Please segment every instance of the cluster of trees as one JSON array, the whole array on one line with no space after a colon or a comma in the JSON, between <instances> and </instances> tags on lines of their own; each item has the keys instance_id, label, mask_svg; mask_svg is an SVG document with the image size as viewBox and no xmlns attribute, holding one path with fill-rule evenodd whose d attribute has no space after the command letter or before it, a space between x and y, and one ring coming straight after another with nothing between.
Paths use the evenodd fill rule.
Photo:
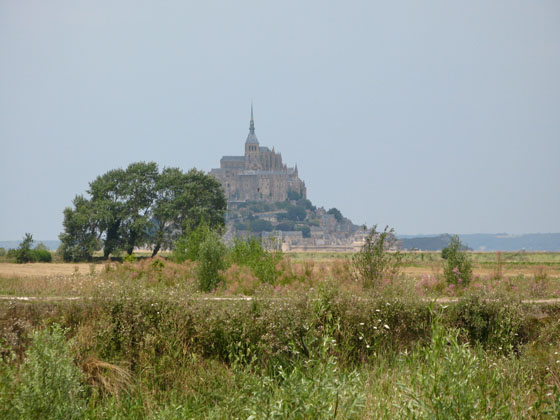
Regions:
<instances>
[{"instance_id":1,"label":"cluster of trees","mask_svg":"<svg viewBox=\"0 0 560 420\"><path fill-rule=\"evenodd\" d=\"M342 213L336 208L332 208L328 210L327 213L333 215L338 223L342 222L344 218L343 217Z\"/></svg>"},{"instance_id":2,"label":"cluster of trees","mask_svg":"<svg viewBox=\"0 0 560 420\"><path fill-rule=\"evenodd\" d=\"M33 249L32 246L34 241L32 235L29 233L25 233L24 239L19 245L17 249L11 249L6 252L2 247L0 250L4 250L4 252L0 252L0 256L6 255L7 258L13 258L17 263L40 262L52 262L52 255L46 246L42 243L37 244Z\"/></svg>"},{"instance_id":3,"label":"cluster of trees","mask_svg":"<svg viewBox=\"0 0 560 420\"><path fill-rule=\"evenodd\" d=\"M135 247L150 247L153 257L162 249L170 249L178 238L204 223L214 230L223 228L227 204L221 185L215 178L195 169L185 173L177 168L165 168L160 172L156 162L137 162L131 164L125 169L114 169L98 177L90 183L87 192L89 198L78 194L73 201L73 207L67 207L64 211L63 231L60 235L62 257L67 261L75 261L91 259L93 252L102 249L104 257L124 251L131 255Z\"/></svg>"}]
</instances>

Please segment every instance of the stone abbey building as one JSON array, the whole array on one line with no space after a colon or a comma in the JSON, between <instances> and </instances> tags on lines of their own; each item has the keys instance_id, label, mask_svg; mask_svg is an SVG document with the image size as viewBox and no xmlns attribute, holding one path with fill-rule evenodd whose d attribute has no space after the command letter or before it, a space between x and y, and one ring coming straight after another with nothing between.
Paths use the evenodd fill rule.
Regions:
<instances>
[{"instance_id":1,"label":"stone abbey building","mask_svg":"<svg viewBox=\"0 0 560 420\"><path fill-rule=\"evenodd\" d=\"M222 156L220 163L220 168L212 169L210 173L220 181L224 189L228 202L261 201L273 202L286 200L290 191L306 199L306 188L304 182L299 178L297 167L290 168L282 162L281 154L260 145L255 133L253 114L253 109L251 105L251 115L249 133L245 145L245 152L243 156Z\"/></svg>"}]
</instances>

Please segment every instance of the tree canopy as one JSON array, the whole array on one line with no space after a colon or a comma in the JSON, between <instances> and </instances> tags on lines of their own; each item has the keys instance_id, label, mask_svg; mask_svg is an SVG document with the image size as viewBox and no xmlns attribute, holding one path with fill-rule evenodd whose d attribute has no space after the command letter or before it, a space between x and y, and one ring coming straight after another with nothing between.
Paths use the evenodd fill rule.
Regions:
<instances>
[{"instance_id":1,"label":"tree canopy","mask_svg":"<svg viewBox=\"0 0 560 420\"><path fill-rule=\"evenodd\" d=\"M204 222L213 229L223 227L227 203L221 185L217 180L201 171L193 169L186 173L177 168L164 168L160 173L156 162L138 162L130 164L126 169L113 169L99 176L89 184L88 192L90 199L78 194L73 201L74 206L64 209L64 230L59 237L62 243L62 254L65 260L77 260L90 259L94 251L102 248L105 259L116 252L125 251L130 255L135 247L144 246L150 247L154 256L161 249L170 248L176 239L186 230L192 230Z\"/></svg>"},{"instance_id":2,"label":"tree canopy","mask_svg":"<svg viewBox=\"0 0 560 420\"><path fill-rule=\"evenodd\" d=\"M332 208L328 210L327 213L333 215L338 223L342 222L343 218L343 216L341 212L336 208Z\"/></svg>"}]
</instances>

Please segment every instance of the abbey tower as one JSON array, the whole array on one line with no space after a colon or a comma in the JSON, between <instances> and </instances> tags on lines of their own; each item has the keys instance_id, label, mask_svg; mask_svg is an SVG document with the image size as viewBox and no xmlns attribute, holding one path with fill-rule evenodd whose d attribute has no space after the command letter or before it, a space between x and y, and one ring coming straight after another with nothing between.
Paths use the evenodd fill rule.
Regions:
<instances>
[{"instance_id":1,"label":"abbey tower","mask_svg":"<svg viewBox=\"0 0 560 420\"><path fill-rule=\"evenodd\" d=\"M290 168L283 164L281 154L260 145L255 133L255 129L252 104L249 132L245 144L245 154L241 156L223 156L220 161L220 168L212 169L210 173L220 181L224 189L226 197L229 202L257 201L266 201L273 202L287 200L289 192L299 197L306 198L306 188L304 182L299 178L297 167Z\"/></svg>"}]
</instances>

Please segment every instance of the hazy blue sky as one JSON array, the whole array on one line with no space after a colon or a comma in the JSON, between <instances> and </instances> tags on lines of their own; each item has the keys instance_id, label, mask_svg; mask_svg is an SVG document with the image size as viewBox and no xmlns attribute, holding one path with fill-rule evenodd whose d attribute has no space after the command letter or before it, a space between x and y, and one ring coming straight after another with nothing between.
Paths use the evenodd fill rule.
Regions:
<instances>
[{"instance_id":1,"label":"hazy blue sky","mask_svg":"<svg viewBox=\"0 0 560 420\"><path fill-rule=\"evenodd\" d=\"M154 160L160 165L208 170L218 166L221 155L241 154L248 130L250 101L254 99L256 132L262 145L275 147L291 167L296 161L312 202L329 208L335 206L357 223L392 225L399 233L560 232L560 1L546 1L284 1L60 1L0 0L0 239L20 239L26 231L41 239L55 239L61 230L62 209L98 175L137 160Z\"/></svg>"}]
</instances>

